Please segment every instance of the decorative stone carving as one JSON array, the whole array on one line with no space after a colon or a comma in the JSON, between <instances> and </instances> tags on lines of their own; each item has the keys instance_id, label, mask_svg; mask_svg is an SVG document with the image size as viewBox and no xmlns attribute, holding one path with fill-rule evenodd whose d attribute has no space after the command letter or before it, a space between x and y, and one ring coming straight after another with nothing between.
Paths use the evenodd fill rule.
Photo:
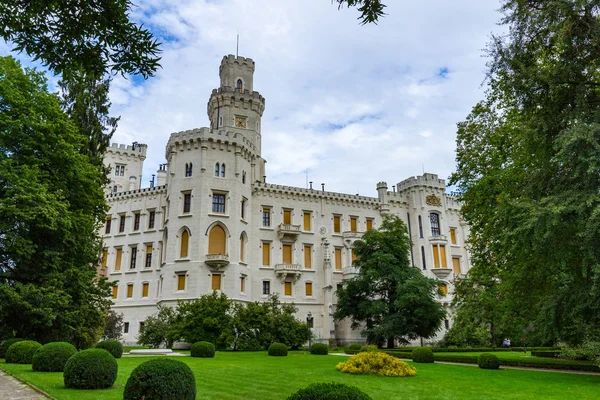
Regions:
<instances>
[{"instance_id":1,"label":"decorative stone carving","mask_svg":"<svg viewBox=\"0 0 600 400\"><path fill-rule=\"evenodd\" d=\"M426 204L432 206L440 207L442 206L441 201L441 199L434 194L433 194L426 196Z\"/></svg>"}]
</instances>

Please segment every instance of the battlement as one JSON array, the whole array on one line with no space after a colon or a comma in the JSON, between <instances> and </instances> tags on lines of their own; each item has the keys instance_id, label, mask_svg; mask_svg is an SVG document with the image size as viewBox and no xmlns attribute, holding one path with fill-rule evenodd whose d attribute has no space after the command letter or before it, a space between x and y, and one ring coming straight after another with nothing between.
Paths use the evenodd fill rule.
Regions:
<instances>
[{"instance_id":1,"label":"battlement","mask_svg":"<svg viewBox=\"0 0 600 400\"><path fill-rule=\"evenodd\" d=\"M423 186L431 188L436 188L441 189L445 191L446 186L445 184L445 180L439 179L437 174L426 173L421 176L416 176L408 178L402 181L397 184L397 191L400 192L404 190L418 186Z\"/></svg>"},{"instance_id":2,"label":"battlement","mask_svg":"<svg viewBox=\"0 0 600 400\"><path fill-rule=\"evenodd\" d=\"M225 65L231 64L236 65L248 67L252 69L253 72L255 68L255 62L250 58L246 58L241 56L237 56L237 57L231 54L228 55L223 57L222 61L221 62L221 68Z\"/></svg>"},{"instance_id":3,"label":"battlement","mask_svg":"<svg viewBox=\"0 0 600 400\"><path fill-rule=\"evenodd\" d=\"M169 153L172 147L181 144L185 144L197 142L204 140L220 141L234 143L254 153L257 153L257 148L244 136L241 133L232 131L211 129L206 127L176 132L175 132L170 135L166 148L165 158L169 160Z\"/></svg>"},{"instance_id":4,"label":"battlement","mask_svg":"<svg viewBox=\"0 0 600 400\"><path fill-rule=\"evenodd\" d=\"M162 193L166 193L166 184L161 186L157 186L148 188L143 188L134 190L117 192L116 193L112 192L105 196L108 202L115 200L133 197L136 197L144 195L150 195Z\"/></svg>"},{"instance_id":5,"label":"battlement","mask_svg":"<svg viewBox=\"0 0 600 400\"><path fill-rule=\"evenodd\" d=\"M378 205L380 201L376 198L335 192L331 192L315 189L308 189L290 186L257 182L253 184L253 192L263 191L267 192L272 191L283 193L308 196L312 196L322 198L352 202L369 203L367 204Z\"/></svg>"},{"instance_id":6,"label":"battlement","mask_svg":"<svg viewBox=\"0 0 600 400\"><path fill-rule=\"evenodd\" d=\"M233 95L237 98L239 96L241 100L251 101L252 100L258 101L264 104L265 103L265 99L259 92L255 91L250 92L248 89L245 89L241 92L235 88L228 86L224 86L226 87L221 87L217 89L213 89L211 94L211 98L219 94L227 95L229 94Z\"/></svg>"},{"instance_id":7,"label":"battlement","mask_svg":"<svg viewBox=\"0 0 600 400\"><path fill-rule=\"evenodd\" d=\"M135 143L131 145L120 144L116 143L112 143L107 149L107 153L123 154L138 157L145 159L147 150L147 145L142 143Z\"/></svg>"}]
</instances>

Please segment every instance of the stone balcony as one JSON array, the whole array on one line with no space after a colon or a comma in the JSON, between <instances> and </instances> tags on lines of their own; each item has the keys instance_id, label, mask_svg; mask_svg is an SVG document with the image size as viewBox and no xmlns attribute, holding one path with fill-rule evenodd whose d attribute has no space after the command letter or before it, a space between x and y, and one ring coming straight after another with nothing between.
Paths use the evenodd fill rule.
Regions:
<instances>
[{"instance_id":1,"label":"stone balcony","mask_svg":"<svg viewBox=\"0 0 600 400\"><path fill-rule=\"evenodd\" d=\"M228 254L207 254L205 259L205 263L210 266L218 269L224 267L228 265L230 261L229 260Z\"/></svg>"},{"instance_id":2,"label":"stone balcony","mask_svg":"<svg viewBox=\"0 0 600 400\"><path fill-rule=\"evenodd\" d=\"M277 229L279 240L285 242L295 242L297 238L301 233L301 225L284 224L280 224Z\"/></svg>"},{"instance_id":3,"label":"stone balcony","mask_svg":"<svg viewBox=\"0 0 600 400\"><path fill-rule=\"evenodd\" d=\"M346 231L342 233L343 238L346 239L361 239L365 232L351 231Z\"/></svg>"},{"instance_id":4,"label":"stone balcony","mask_svg":"<svg viewBox=\"0 0 600 400\"><path fill-rule=\"evenodd\" d=\"M431 270L436 276L436 277L440 279L444 279L448 277L452 271L452 269L448 268L435 268Z\"/></svg>"},{"instance_id":5,"label":"stone balcony","mask_svg":"<svg viewBox=\"0 0 600 400\"><path fill-rule=\"evenodd\" d=\"M448 241L446 236L444 235L436 235L434 236L430 236L429 238L429 242L432 244L446 244Z\"/></svg>"},{"instance_id":6,"label":"stone balcony","mask_svg":"<svg viewBox=\"0 0 600 400\"><path fill-rule=\"evenodd\" d=\"M360 268L351 266L352 267L344 267L342 271L343 275L343 279L347 279L351 278L355 276L359 273L359 269Z\"/></svg>"},{"instance_id":7,"label":"stone balcony","mask_svg":"<svg viewBox=\"0 0 600 400\"><path fill-rule=\"evenodd\" d=\"M279 279L283 282L289 277L293 278L294 282L300 278L302 274L302 266L299 264L276 264L274 270Z\"/></svg>"}]
</instances>

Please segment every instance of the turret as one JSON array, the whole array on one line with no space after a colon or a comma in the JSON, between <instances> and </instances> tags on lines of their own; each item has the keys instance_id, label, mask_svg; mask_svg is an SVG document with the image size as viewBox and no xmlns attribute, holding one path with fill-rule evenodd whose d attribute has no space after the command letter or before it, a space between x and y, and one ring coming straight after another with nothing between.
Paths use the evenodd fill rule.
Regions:
<instances>
[{"instance_id":1,"label":"turret","mask_svg":"<svg viewBox=\"0 0 600 400\"><path fill-rule=\"evenodd\" d=\"M389 208L387 190L388 188L387 183L382 181L377 184L378 200L379 198L380 206L380 211L382 215L385 215L389 213Z\"/></svg>"}]
</instances>

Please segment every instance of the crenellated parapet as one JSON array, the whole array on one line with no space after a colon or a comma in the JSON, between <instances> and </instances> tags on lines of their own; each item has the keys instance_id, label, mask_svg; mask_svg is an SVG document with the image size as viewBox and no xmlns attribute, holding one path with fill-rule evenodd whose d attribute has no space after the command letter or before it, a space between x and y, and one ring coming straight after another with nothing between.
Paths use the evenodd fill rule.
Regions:
<instances>
[{"instance_id":1,"label":"crenellated parapet","mask_svg":"<svg viewBox=\"0 0 600 400\"><path fill-rule=\"evenodd\" d=\"M146 144L139 143L135 143L135 145L129 145L113 143L107 148L107 153L112 153L117 155L121 155L140 158L143 160L146 158L147 146Z\"/></svg>"},{"instance_id":2,"label":"crenellated parapet","mask_svg":"<svg viewBox=\"0 0 600 400\"><path fill-rule=\"evenodd\" d=\"M165 185L147 188L143 188L134 190L124 191L113 193L112 192L104 196L109 204L113 201L127 199L137 197L153 195L160 194L167 194L167 186Z\"/></svg>"},{"instance_id":3,"label":"crenellated parapet","mask_svg":"<svg viewBox=\"0 0 600 400\"><path fill-rule=\"evenodd\" d=\"M222 108L229 107L238 110L252 111L262 117L265 107L265 98L256 91L251 92L245 88L242 92L231 87L223 87L218 89L213 89L211 96L207 105L207 112L209 116L214 116L217 108Z\"/></svg>"},{"instance_id":4,"label":"crenellated parapet","mask_svg":"<svg viewBox=\"0 0 600 400\"><path fill-rule=\"evenodd\" d=\"M235 132L223 129L219 130L204 127L200 128L172 133L166 146L165 159L170 160L170 152L197 149L203 146L209 146L211 142L240 147L241 153L246 157L256 154L258 151L257 147L245 136L239 132Z\"/></svg>"},{"instance_id":5,"label":"crenellated parapet","mask_svg":"<svg viewBox=\"0 0 600 400\"><path fill-rule=\"evenodd\" d=\"M308 189L296 187L256 182L252 185L253 189L253 195L258 196L266 196L275 195L279 197L288 197L292 199L300 197L307 199L332 201L350 206L357 206L361 205L375 208L380 204L377 198L335 192L331 192L313 189Z\"/></svg>"},{"instance_id":6,"label":"crenellated parapet","mask_svg":"<svg viewBox=\"0 0 600 400\"><path fill-rule=\"evenodd\" d=\"M440 189L445 191L446 186L445 184L445 180L439 179L437 174L425 173L424 175L411 177L402 181L397 184L397 188L398 192L400 192L420 186L421 187Z\"/></svg>"}]
</instances>

